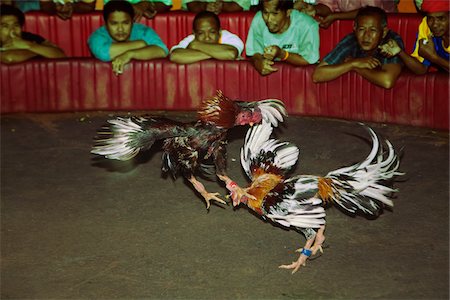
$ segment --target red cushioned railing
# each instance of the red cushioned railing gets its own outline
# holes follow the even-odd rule
[[[64,21],[55,16],[50,16],[37,12],[27,13],[25,28],[28,31],[39,34],[62,47],[68,56],[77,57],[89,57],[90,53],[86,43],[89,36],[93,31],[103,25],[103,21],[101,13],[83,14],[76,14],[69,21]],[[176,11],[172,12],[159,14],[153,19],[149,20],[145,19],[141,22],[151,27],[158,33],[169,49],[176,44],[183,38],[192,32],[192,21],[194,17],[193,13],[181,11]],[[421,18],[418,14],[389,14],[389,27],[394,31],[401,35],[404,41],[407,52],[412,51],[413,44],[415,40],[417,28]],[[348,20],[334,22],[328,29],[320,29],[320,34],[321,42],[320,51],[321,57],[324,57],[344,36],[352,31],[353,22]],[[245,43],[254,12],[241,12],[239,13],[227,13],[219,15],[223,28],[228,30],[240,36]]]
[[[301,68],[278,62],[279,71],[269,76],[260,76],[248,61],[215,61],[211,60],[189,65],[179,65],[163,60],[147,62],[134,62],[128,65],[123,75],[119,76],[112,75],[110,64],[91,59],[69,59],[67,60],[37,60],[10,66],[1,65],[1,105],[2,113],[20,112],[47,112],[101,110],[196,110],[202,98],[213,95],[216,89],[222,89],[227,96],[234,99],[251,100],[270,98],[283,99],[290,114],[333,117],[349,119],[403,124],[443,129],[449,129],[449,83],[447,74],[435,73],[419,76],[404,72],[393,89],[388,90],[375,86],[354,73],[347,74],[331,82],[319,84],[314,84],[311,79],[313,66]]]

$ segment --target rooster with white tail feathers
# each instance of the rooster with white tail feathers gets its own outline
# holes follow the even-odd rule
[[[109,159],[128,160],[132,158],[142,151],[150,149],[156,140],[163,140],[163,172],[170,172],[175,177],[179,174],[183,175],[192,184],[195,189],[205,200],[207,209],[209,209],[211,200],[225,204],[227,203],[219,197],[219,193],[209,193],[195,175],[202,173],[210,173],[211,167],[215,167],[216,175],[226,184],[228,188],[234,195],[252,197],[237,185],[229,185],[233,181],[226,175],[226,155],[227,133],[228,129],[240,125],[251,125],[261,123],[266,123],[276,127],[287,115],[283,102],[276,99],[269,99],[251,102],[234,101],[224,96],[222,92],[218,91],[216,96],[204,99],[198,112],[198,121],[189,123],[183,123],[163,118],[144,117],[116,118],[108,121],[107,125],[99,131],[93,148],[91,152]]]
[[[392,195],[396,190],[385,185],[387,181],[403,173],[398,172],[399,160],[390,142],[385,140],[387,147],[387,154],[383,152],[383,147],[374,131],[365,125],[372,139],[372,150],[365,160],[351,166],[332,171],[323,177],[312,175],[298,175],[291,177],[286,177],[287,173],[293,169],[298,160],[299,150],[296,146],[288,142],[282,142],[270,138],[273,128],[268,124],[261,124],[248,130],[244,145],[241,150],[241,165],[252,183],[244,190],[253,197],[241,196],[231,193],[234,207],[243,203],[262,217],[288,228],[293,228],[302,232],[306,238],[306,243],[303,248],[297,250],[300,254],[299,258],[291,264],[279,266],[284,269],[291,269],[294,274],[301,266],[306,264],[307,259],[319,251],[323,252],[322,245],[325,239],[324,233],[325,227],[325,212],[324,205],[328,203],[334,203],[350,214],[360,213],[368,216],[377,217],[383,206],[393,207]]]

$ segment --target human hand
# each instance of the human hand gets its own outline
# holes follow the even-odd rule
[[[315,6],[308,3],[306,3],[302,0],[299,0],[295,2],[293,8],[308,15],[312,17],[315,17],[316,13],[316,9]]]
[[[10,50],[29,49],[31,46],[32,42],[22,39],[21,36],[16,36],[12,30],[10,33],[9,39],[2,45],[3,51]]]
[[[208,11],[212,12],[216,14],[218,14],[222,11],[223,5],[223,1],[221,0],[217,0],[214,2],[208,2],[206,6],[206,11]]]
[[[130,51],[128,51],[118,56],[112,60],[112,70],[115,75],[121,75],[123,72],[124,66],[130,62],[132,57]]]
[[[381,62],[377,59],[373,57],[369,56],[370,57],[357,58],[349,60],[348,60],[352,65],[354,68],[369,69],[374,69],[380,66],[381,66]]]
[[[264,48],[263,58],[273,61],[275,58],[279,57],[282,51],[279,47],[275,45],[271,45]]]
[[[335,21],[335,18],[333,13],[332,13],[327,16],[323,18],[320,19],[320,21],[319,26],[326,29],[327,28]]]
[[[190,43],[187,47],[187,49],[198,50],[198,47],[204,43],[200,41],[199,41],[196,39],[194,39],[194,40],[190,42]]]
[[[430,37],[427,39],[420,39],[418,43],[418,47],[419,45],[418,51],[419,55],[431,61],[432,60],[437,56],[437,54],[435,50],[435,45],[432,38]]]
[[[61,18],[62,20],[66,20],[72,17],[73,11],[73,4],[70,2],[63,3],[65,4],[56,3],[56,12],[57,16]]]
[[[272,60],[269,60],[263,57],[260,59],[255,60],[255,67],[258,72],[262,75],[268,75],[274,72],[278,71],[278,69],[273,67],[274,63]]]
[[[392,39],[391,39],[386,42],[388,43],[383,44],[378,47],[383,55],[389,57],[393,57],[400,53],[402,50],[396,41]]]
[[[156,15],[156,11],[154,8],[152,3],[147,1],[142,1],[135,4],[133,4],[134,14],[135,12],[134,22],[139,22],[143,16],[147,18],[152,18]]]

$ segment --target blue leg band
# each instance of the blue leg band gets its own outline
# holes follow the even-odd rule
[[[312,253],[312,251],[308,249],[303,248],[301,252],[300,253],[308,257],[310,257]]]

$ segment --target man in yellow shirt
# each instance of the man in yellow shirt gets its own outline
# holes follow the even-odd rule
[[[402,50],[398,46],[394,41],[389,41],[381,50],[388,55],[398,55],[410,70],[417,74],[425,74],[431,68],[449,72],[449,57],[450,47],[449,42],[450,38],[449,23],[449,0],[434,1],[430,0],[424,0],[420,9],[426,13],[426,15],[419,26],[417,37],[413,53],[409,55]]]

